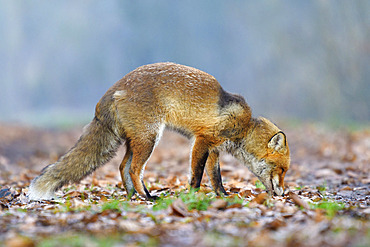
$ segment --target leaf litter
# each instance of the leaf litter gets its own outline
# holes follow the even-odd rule
[[[269,196],[259,182],[248,170],[229,155],[221,156],[221,170],[225,188],[230,194],[226,197],[215,196],[205,175],[199,191],[190,190],[187,183],[188,161],[190,146],[188,141],[175,133],[166,132],[147,165],[144,180],[152,194],[161,197],[157,202],[144,201],[134,196],[129,202],[122,187],[118,170],[119,163],[125,152],[124,148],[120,149],[117,156],[110,162],[79,183],[66,186],[57,193],[58,199],[51,201],[29,202],[26,196],[30,182],[44,166],[54,162],[70,148],[79,137],[79,130],[63,131],[47,131],[24,127],[0,125],[0,245],[9,246],[108,246],[124,244],[130,246],[272,246],[370,246],[370,133],[367,129],[350,132],[346,130],[330,130],[308,125],[287,130],[292,156],[292,163],[285,180],[286,192],[284,196]]]

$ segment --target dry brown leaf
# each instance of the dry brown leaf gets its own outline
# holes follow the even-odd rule
[[[94,186],[100,186],[100,181],[96,178],[95,174],[92,178],[92,183],[90,183]]]
[[[154,190],[158,191],[163,189],[165,187],[161,184],[156,183],[152,183],[150,186],[150,191],[154,191]]]
[[[321,209],[315,209],[315,214],[314,218],[315,222],[320,222],[324,220],[325,219],[326,219],[325,215],[325,211]]]
[[[191,214],[187,209],[186,205],[185,204],[182,200],[181,198],[177,198],[171,205],[171,207],[172,211],[170,215],[173,215],[182,217],[186,217],[191,215]]]
[[[88,198],[88,194],[86,192],[82,192],[75,190],[71,191],[70,191],[63,196],[63,198],[72,198],[70,199],[78,197],[81,198],[86,199]]]
[[[105,202],[109,201],[108,200],[108,198],[106,196],[102,195],[101,194],[99,201],[100,203]]]
[[[308,204],[304,201],[297,195],[294,192],[290,191],[289,190],[289,194],[288,194],[290,199],[297,205],[304,208],[304,209],[308,210],[310,209]]]
[[[279,218],[276,218],[272,221],[266,224],[266,227],[271,230],[277,230],[278,228],[286,226],[287,224],[284,220],[284,218],[277,217]]]
[[[344,190],[351,191],[354,189],[348,186],[344,186],[346,187],[341,188],[340,191],[346,191]]]
[[[230,192],[235,193],[239,193],[239,192],[241,189],[242,188],[232,187],[228,190],[230,190]]]
[[[212,192],[214,190],[212,188],[207,186],[201,185],[199,189],[199,192],[207,194],[208,193]]]
[[[87,216],[87,215],[82,219],[82,223],[83,222],[87,224],[89,223],[93,223],[97,221],[98,221],[99,217],[99,214],[94,214],[92,215]]]
[[[36,246],[34,241],[31,239],[27,237],[20,236],[16,236],[9,239],[5,242],[5,246],[10,247],[32,247]]]
[[[223,209],[227,209],[226,208],[228,204],[228,202],[222,199],[217,199],[217,200],[211,203],[211,207],[215,208],[219,210]]]
[[[250,190],[243,190],[239,192],[239,195],[243,198],[249,197],[252,196],[252,191]]]
[[[228,206],[227,205],[227,209],[236,208],[241,208],[244,206],[242,204],[238,203],[234,203],[232,204]]]
[[[257,188],[253,189],[252,193],[257,194],[259,194],[263,192],[263,189],[261,188]]]
[[[267,193],[263,192],[265,193],[261,193],[257,195],[254,199],[252,199],[251,203],[263,204],[267,199],[269,197]]]

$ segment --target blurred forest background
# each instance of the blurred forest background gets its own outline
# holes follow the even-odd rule
[[[200,0],[177,1],[170,0],[108,1],[40,1],[0,0],[0,122],[17,122],[41,126],[55,126],[85,123],[93,117],[95,105],[108,88],[127,73],[141,65],[162,61],[170,61],[195,67],[214,75],[226,90],[242,94],[254,110],[254,114],[283,119],[293,119],[343,124],[358,122],[367,124],[370,120],[370,1],[365,0],[351,1],[324,0],[312,1],[246,1]]]

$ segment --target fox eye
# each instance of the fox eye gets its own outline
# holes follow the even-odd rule
[[[285,171],[285,169],[283,168],[281,168],[282,173],[286,172]]]

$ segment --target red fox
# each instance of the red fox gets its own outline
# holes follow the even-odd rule
[[[284,195],[284,177],[290,165],[290,154],[286,136],[281,130],[265,118],[252,118],[250,108],[243,97],[225,91],[213,76],[192,67],[171,63],[157,63],[142,66],[129,73],[111,87],[100,100],[96,106],[94,119],[84,129],[83,133],[73,148],[71,149],[55,163],[45,167],[38,176],[31,182],[29,190],[29,200],[53,199],[56,190],[71,182],[77,182],[111,159],[123,142],[127,151],[119,168],[124,188],[130,198],[136,192],[142,197],[149,200],[153,199],[143,182],[144,169],[165,128],[174,130],[184,135],[192,140],[189,183],[192,188],[199,188],[205,168],[211,183],[216,194],[227,194],[222,183],[219,161],[219,153],[224,151],[230,153],[248,168],[263,183],[270,194]]]

